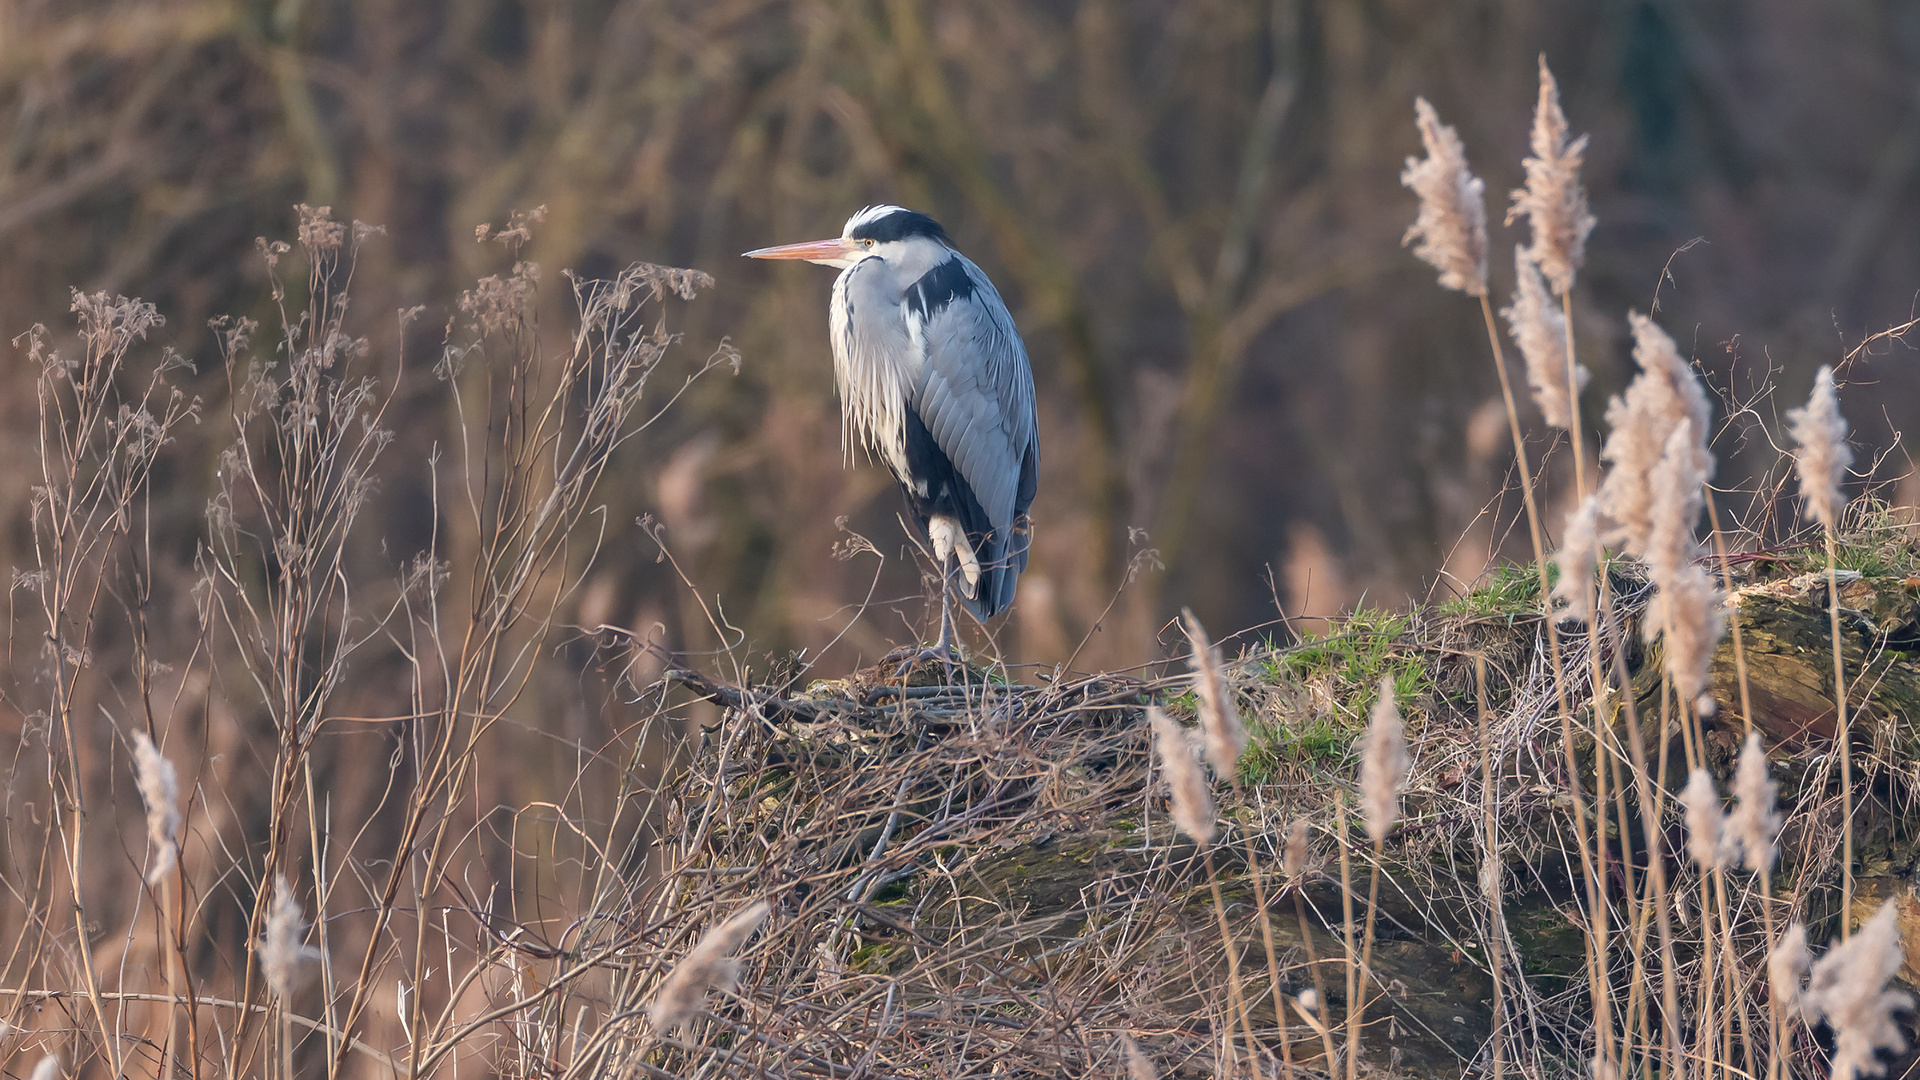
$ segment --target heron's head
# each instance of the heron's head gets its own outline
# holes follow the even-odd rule
[[[937,254],[944,258],[952,243],[940,224],[925,214],[891,205],[867,207],[849,218],[840,237],[760,249],[745,253],[745,258],[801,260],[839,268],[849,268],[867,258],[878,257],[891,263],[928,261],[928,257]]]

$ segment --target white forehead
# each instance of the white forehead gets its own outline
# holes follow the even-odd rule
[[[889,204],[870,206],[862,209],[848,219],[843,229],[843,236],[849,236],[857,227],[874,222],[893,214],[907,212],[904,208]]]

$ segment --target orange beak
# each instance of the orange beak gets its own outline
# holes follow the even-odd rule
[[[802,260],[820,263],[835,264],[847,258],[857,247],[857,242],[842,238],[834,238],[759,249],[745,253],[743,257],[774,260]]]

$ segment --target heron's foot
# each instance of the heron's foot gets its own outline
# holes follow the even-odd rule
[[[965,668],[965,662],[951,645],[943,643],[928,647],[912,647],[895,650],[882,658],[882,663],[900,661],[894,673],[894,679],[905,681],[914,669],[929,661],[939,661],[943,666],[941,674],[949,678],[955,667]]]

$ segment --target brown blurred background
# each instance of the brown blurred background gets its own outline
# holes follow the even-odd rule
[[[424,435],[410,436],[406,410],[434,408],[430,365],[458,290],[501,262],[473,228],[541,203],[550,211],[527,254],[545,268],[548,326],[566,325],[560,268],[605,275],[636,259],[700,268],[717,279],[707,296],[669,309],[687,371],[727,337],[745,354],[741,373],[703,380],[629,451],[608,498],[608,542],[570,617],[626,625],[696,654],[720,644],[699,605],[633,521],[654,514],[683,573],[756,661],[803,646],[833,674],[926,630],[927,608],[883,470],[843,467],[824,320],[830,270],[746,263],[740,250],[835,234],[853,209],[885,200],[931,212],[1000,285],[1028,341],[1040,393],[1043,457],[1034,558],[999,646],[1023,662],[1119,666],[1154,658],[1158,628],[1185,603],[1220,631],[1367,602],[1391,606],[1464,586],[1494,557],[1528,553],[1506,498],[1511,456],[1479,313],[1397,245],[1415,209],[1397,174],[1416,144],[1411,99],[1425,94],[1460,132],[1490,194],[1496,293],[1505,294],[1520,232],[1497,227],[1522,159],[1541,51],[1559,76],[1573,130],[1592,133],[1587,179],[1599,223],[1575,299],[1591,426],[1627,375],[1623,314],[1649,306],[1719,388],[1769,422],[1863,335],[1909,318],[1920,288],[1920,6],[1895,0],[1628,0],[1582,4],[1525,0],[1165,0],[1145,3],[879,0],[372,0],[252,2],[16,0],[0,8],[0,327],[10,337],[41,321],[66,333],[68,286],[146,296],[171,319],[160,338],[201,361],[200,393],[214,404],[225,394],[206,320],[223,312],[263,314],[268,297],[253,237],[288,237],[298,201],[388,228],[367,246],[353,285],[364,333],[393,358],[396,307],[428,306],[413,330],[367,556],[396,562],[424,546]],[[1890,485],[1909,470],[1895,436],[1920,414],[1915,357],[1898,345],[1851,367],[1845,408]],[[24,357],[7,352],[3,559],[29,566],[26,463],[35,415]],[[223,433],[210,423],[177,446],[160,496],[188,561]],[[1723,438],[1721,485],[1739,488],[1775,465],[1774,450],[1750,427]],[[834,557],[840,517],[885,556]]]

